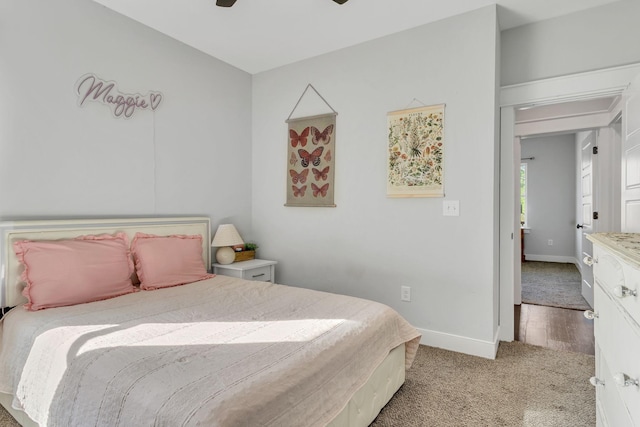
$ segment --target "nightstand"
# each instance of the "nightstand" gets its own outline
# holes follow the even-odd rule
[[[273,261],[256,259],[246,261],[236,262],[226,265],[215,263],[213,265],[213,273],[216,274],[240,278],[257,281],[265,281],[275,283],[275,266],[278,261]]]

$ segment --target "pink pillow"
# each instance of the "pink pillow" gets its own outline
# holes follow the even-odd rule
[[[27,283],[22,293],[28,300],[24,308],[33,311],[48,308],[72,305],[111,298],[136,291],[131,282],[133,265],[128,248],[128,239],[125,233],[118,233],[114,235],[83,236],[68,240],[34,241],[25,240],[14,243],[14,251],[25,269],[21,279]]]
[[[136,271],[141,283],[140,287],[145,290],[150,290],[185,284],[210,278],[215,276],[207,273],[202,257],[202,235],[183,235],[159,236],[141,233],[136,233],[132,243],[132,250],[135,261]]]

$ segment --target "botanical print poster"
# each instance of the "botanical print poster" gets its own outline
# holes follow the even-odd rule
[[[335,207],[334,200],[335,131],[336,114],[325,115],[288,120],[287,157],[287,197],[286,206],[329,207]]]
[[[443,127],[444,113],[444,104],[391,112],[387,114],[388,120],[388,152],[387,193],[388,197],[444,197],[443,174],[444,131]]]

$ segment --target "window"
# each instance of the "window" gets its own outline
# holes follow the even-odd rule
[[[527,163],[521,163],[520,168],[520,221],[522,228],[527,226]]]

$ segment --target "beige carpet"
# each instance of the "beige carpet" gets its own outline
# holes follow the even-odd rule
[[[595,426],[595,391],[588,381],[595,372],[595,357],[586,354],[552,350],[515,342],[501,344],[495,361],[422,346],[403,386],[371,426],[419,426],[458,427],[462,426],[557,427]]]
[[[594,357],[578,353],[551,350],[515,342],[500,344],[497,360],[489,360],[429,347],[421,346],[415,361],[407,376],[406,382],[373,423],[372,427],[480,426],[537,427],[551,426],[556,427],[595,426],[595,390],[587,381],[594,373]],[[0,407],[0,426],[6,427],[19,425]]]

